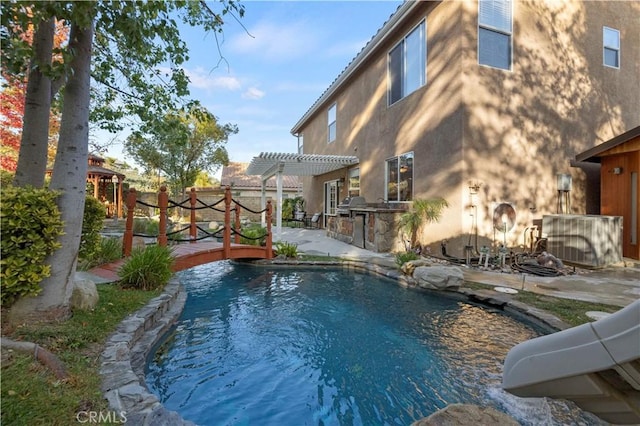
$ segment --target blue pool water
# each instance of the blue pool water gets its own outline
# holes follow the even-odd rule
[[[515,416],[525,424],[571,424],[579,414],[563,405],[541,399],[526,403],[500,390],[502,361],[510,348],[517,343],[541,334],[538,330],[500,313],[451,299],[402,288],[392,281],[374,276],[327,269],[270,269],[226,262],[217,262],[183,271],[179,277],[189,293],[187,303],[175,329],[151,354],[146,373],[147,384],[168,409],[177,411],[183,418],[204,425],[407,425],[452,403],[469,403],[492,406]]]

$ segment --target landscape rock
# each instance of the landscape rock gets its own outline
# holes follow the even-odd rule
[[[416,260],[408,261],[404,263],[401,267],[402,272],[406,275],[412,276],[416,268],[422,266],[430,266],[433,264],[432,263],[425,259],[418,259]]]
[[[452,404],[422,419],[415,422],[410,426],[467,426],[488,425],[517,426],[520,424],[510,416],[495,409],[490,407],[484,407],[468,404]]]
[[[413,277],[416,281],[419,287],[427,289],[437,290],[456,289],[462,286],[464,279],[463,272],[461,268],[454,266],[446,266],[437,265],[433,266],[420,266],[416,268],[413,273]]]
[[[93,281],[86,279],[78,279],[74,281],[74,287],[71,299],[71,305],[72,309],[87,310],[93,309],[97,305],[99,298],[96,285]]]
[[[139,249],[143,249],[147,246],[146,245],[144,238],[139,236],[134,236],[132,240],[132,249],[141,248]]]

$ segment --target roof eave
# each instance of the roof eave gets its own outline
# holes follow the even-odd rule
[[[361,66],[369,57],[377,51],[379,46],[387,40],[398,26],[403,23],[404,19],[413,10],[420,5],[420,1],[405,1],[378,32],[356,56],[354,59],[310,108],[298,121],[291,130],[291,134],[295,136],[299,133],[304,124],[327,102],[332,98],[345,83]]]
[[[591,162],[598,163],[601,161],[599,155],[606,151],[640,136],[640,126],[636,126],[628,131],[613,138],[579,154],[575,156],[577,162]]]

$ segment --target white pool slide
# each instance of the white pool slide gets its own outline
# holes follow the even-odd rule
[[[591,412],[606,421],[615,424],[640,424],[640,299],[617,312],[599,320],[520,343],[510,350],[504,362],[503,387],[508,392],[521,397],[547,397],[571,400],[584,410]]]

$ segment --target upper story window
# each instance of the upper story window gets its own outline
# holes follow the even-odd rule
[[[511,69],[512,24],[512,5],[511,0],[479,0],[478,35],[478,64],[507,70]]]
[[[620,68],[620,31],[607,27],[603,27],[603,62],[605,66],[607,66],[616,68]]]
[[[405,154],[395,157],[386,160],[386,188],[385,199],[390,202],[409,201],[413,200],[413,160],[414,156],[413,151]]]
[[[328,109],[328,143],[333,142],[336,138],[336,128],[337,108],[337,104],[335,103]]]
[[[426,34],[425,30],[426,24],[424,20],[416,27],[391,50],[388,55],[388,101],[389,105],[393,104],[411,93],[421,87],[426,83]]]
[[[298,154],[302,154],[304,153],[303,146],[304,140],[304,136],[301,132],[297,137],[298,147]]]

